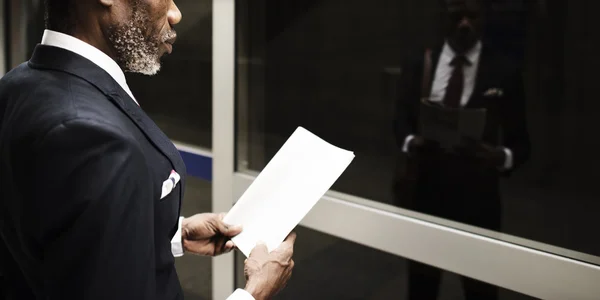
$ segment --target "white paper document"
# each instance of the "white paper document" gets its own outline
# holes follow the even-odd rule
[[[353,153],[330,144],[303,128],[299,126],[258,176],[224,218],[224,222],[233,225],[243,225],[243,232],[232,239],[235,244],[247,258],[258,241],[265,242],[269,251],[276,249],[341,175],[355,157]]]

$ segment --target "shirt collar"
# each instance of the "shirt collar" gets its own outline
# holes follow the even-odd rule
[[[465,57],[471,64],[476,64],[478,63],[481,52],[482,47],[482,43],[483,42],[479,41],[475,44],[476,45],[466,52]],[[445,42],[445,43],[442,50],[442,55],[446,57],[450,62],[456,55],[456,54],[453,49],[449,46],[448,42]]]
[[[125,76],[122,70],[114,60],[102,51],[87,43],[72,36],[51,30],[45,30],[43,35],[41,44],[44,45],[58,47],[75,53],[89,60],[107,72],[127,93],[137,104],[137,101],[133,95],[127,84]]]

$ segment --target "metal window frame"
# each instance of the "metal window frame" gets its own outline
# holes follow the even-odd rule
[[[4,75],[7,71],[7,55],[6,50],[7,52],[6,34],[7,30],[6,25],[8,15],[6,11],[6,3],[4,0],[0,0],[0,77]]]
[[[382,251],[424,263],[527,295],[542,299],[597,299],[600,294],[600,267],[517,245],[421,220],[416,218],[390,212],[351,202],[340,198],[338,193],[330,193],[322,198],[301,223],[302,226]],[[234,197],[239,198],[256,177],[252,175],[237,173],[234,176]],[[334,218],[335,214],[344,218]],[[371,200],[361,199],[366,202]]]
[[[235,44],[235,0],[213,0],[213,27],[212,31],[213,41],[213,115],[219,117],[213,117],[212,141],[213,155],[213,176],[212,205],[213,211],[228,211],[232,206],[234,197],[233,188],[235,138]],[[235,288],[235,270],[234,255],[232,253],[212,259],[212,288],[213,299],[226,299]]]

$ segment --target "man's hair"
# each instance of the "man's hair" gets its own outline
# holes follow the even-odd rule
[[[52,30],[64,33],[70,33],[74,29],[75,25],[75,16],[73,15],[76,11],[74,6],[78,0],[45,0],[45,21],[46,29]]]

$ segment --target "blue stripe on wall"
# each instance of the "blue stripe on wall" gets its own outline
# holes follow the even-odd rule
[[[200,155],[187,152],[181,150],[179,151],[186,166],[187,170],[187,175],[210,181],[212,180],[212,158],[210,157]]]

